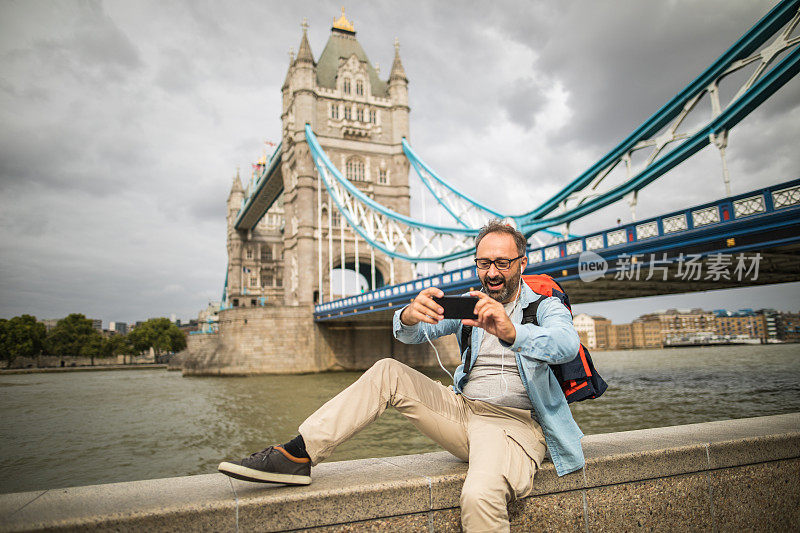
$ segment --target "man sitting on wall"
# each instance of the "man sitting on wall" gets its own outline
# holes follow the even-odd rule
[[[299,426],[299,435],[284,445],[271,446],[237,462],[222,462],[218,469],[229,476],[250,481],[310,484],[310,469],[333,453],[334,448],[376,419],[391,404],[423,433],[469,465],[460,500],[462,525],[465,531],[508,531],[507,502],[531,494],[534,476],[548,448],[558,476],[583,468],[584,461],[580,440],[583,435],[573,419],[562,390],[547,363],[563,363],[577,356],[579,342],[570,313],[557,298],[546,298],[538,305],[537,324],[521,324],[522,310],[539,297],[520,278],[527,264],[525,236],[512,227],[493,220],[477,235],[475,262],[483,291],[469,293],[479,299],[474,309],[478,319],[443,319],[443,309],[431,298],[443,296],[443,291],[432,286],[420,292],[411,304],[394,313],[393,326],[395,338],[406,343],[419,343],[449,334],[459,334],[463,325],[473,326],[470,344],[473,355],[471,368],[457,367],[453,388],[444,386],[394,359],[383,359],[372,366],[358,380],[321,407]]]

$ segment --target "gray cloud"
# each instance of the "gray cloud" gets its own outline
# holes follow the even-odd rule
[[[545,97],[540,86],[535,83],[533,79],[516,79],[509,88],[500,104],[507,114],[509,120],[527,129],[532,128],[535,124],[535,116],[537,112],[541,110],[543,97]]]
[[[720,1],[710,2],[620,2],[617,10],[604,3],[574,3],[555,21],[552,36],[566,36],[558,39],[551,38],[544,47],[538,66],[562,81],[571,90],[570,103],[576,109],[574,126],[564,135],[605,146],[607,142],[623,138],[703,71],[771,7],[772,2]]]

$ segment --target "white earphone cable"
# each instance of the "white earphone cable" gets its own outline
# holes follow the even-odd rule
[[[501,354],[501,369],[500,376],[504,386],[501,394],[495,396],[480,398],[474,398],[468,396],[462,392],[461,394],[466,398],[473,400],[480,400],[482,401],[500,398],[508,394],[508,384],[504,372],[505,350]],[[450,377],[453,382],[453,386],[455,387],[455,378],[444,366],[441,360],[437,349],[432,342],[424,325],[423,326],[423,331],[428,342],[434,350],[440,367]],[[519,304],[520,293],[518,291],[515,304],[509,316],[513,315]],[[520,279],[519,291],[521,291],[522,282]],[[465,373],[467,370],[465,367]]]
[[[484,401],[499,398],[508,394],[508,383],[504,374],[504,361],[505,355],[504,352],[501,356],[501,371],[500,376],[505,388],[501,394],[494,396],[479,398],[468,396],[462,392],[461,394],[466,398],[473,400],[479,400]],[[446,369],[441,361],[438,351],[428,335],[427,329],[423,329],[426,338],[428,342],[434,350],[440,367],[451,379],[455,387],[455,380],[453,375]]]

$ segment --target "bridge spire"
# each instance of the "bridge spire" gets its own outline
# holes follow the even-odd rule
[[[400,44],[399,43],[399,39],[395,38],[394,44],[395,50],[395,54],[389,77],[390,82],[394,80],[398,80],[403,81],[407,83],[408,81],[400,58],[399,51]]]
[[[308,23],[306,18],[304,18],[301,26],[303,30],[303,33],[299,49],[297,54],[296,61],[299,62],[303,61],[308,62],[313,64],[314,62],[313,56],[310,45],[308,41],[307,33],[308,27]]]
[[[240,178],[240,172],[238,166],[236,172],[233,178],[232,183],[231,189],[230,193],[232,194],[236,192],[243,192],[244,190]]]

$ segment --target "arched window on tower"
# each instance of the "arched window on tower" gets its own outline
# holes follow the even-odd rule
[[[346,95],[351,93],[351,80],[348,78],[344,78],[343,83],[343,91]]]
[[[340,227],[341,223],[341,216],[337,208],[335,206],[331,209],[333,209],[331,213],[331,227]]]
[[[346,120],[350,120],[351,118],[351,108],[349,105],[345,105],[344,110],[344,117]]]
[[[331,118],[334,119],[338,119],[339,117],[339,108],[337,103],[331,103],[330,114]]]
[[[346,179],[353,181],[365,181],[365,167],[364,162],[360,157],[353,156],[346,161]]]
[[[362,96],[364,93],[364,88],[363,81],[361,80],[357,80],[356,83],[356,95]]]
[[[357,120],[361,122],[365,121],[364,120],[364,109],[359,107],[358,109],[357,107]]]

